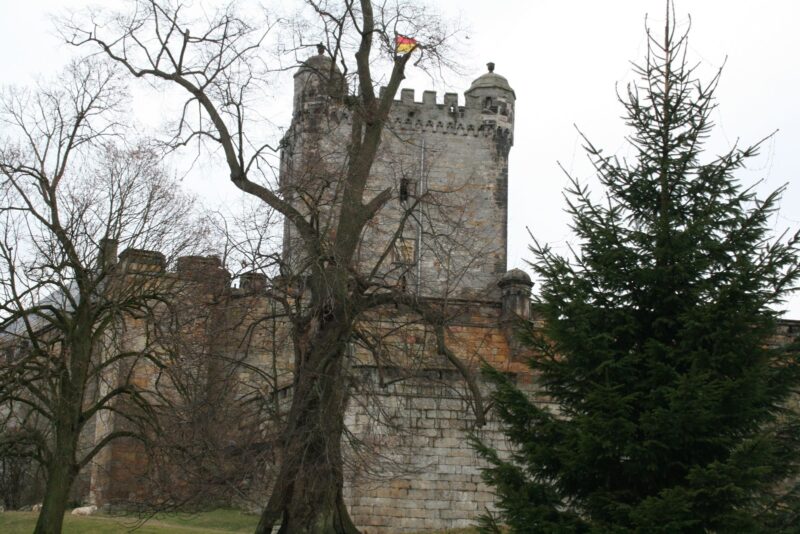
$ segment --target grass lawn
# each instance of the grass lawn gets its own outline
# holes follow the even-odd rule
[[[66,513],[63,534],[116,534],[132,531],[136,534],[164,534],[169,533],[206,534],[226,532],[233,533],[253,532],[258,522],[258,516],[246,514],[236,510],[221,509],[197,514],[157,515],[139,527],[135,517],[97,515],[86,517],[73,516]],[[38,514],[34,512],[1,512],[0,517],[0,534],[28,534],[33,531]],[[470,528],[445,531],[438,531],[428,534],[474,534],[478,531]]]
[[[203,534],[226,532],[253,532],[258,521],[258,516],[245,514],[234,510],[218,510],[211,512],[205,512],[189,515],[158,515],[137,529],[136,518],[116,516],[98,515],[87,517],[78,517],[66,514],[63,534],[116,534],[133,530],[138,534],[190,533]],[[7,534],[28,534],[33,531],[38,514],[33,512],[0,512],[0,532]]]

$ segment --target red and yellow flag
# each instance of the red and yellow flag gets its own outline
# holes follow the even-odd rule
[[[396,35],[396,52],[399,54],[406,54],[412,52],[417,46],[417,42],[414,38],[407,37],[400,35]]]

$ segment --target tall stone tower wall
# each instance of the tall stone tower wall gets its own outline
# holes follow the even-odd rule
[[[461,104],[456,93],[446,93],[441,101],[433,91],[424,91],[421,101],[416,101],[413,89],[403,89],[394,104],[383,134],[379,155],[373,165],[365,201],[389,187],[393,199],[377,214],[363,237],[359,258],[361,271],[370,272],[379,258],[385,258],[377,272],[394,283],[401,280],[408,290],[427,297],[497,298],[496,280],[506,271],[506,250],[508,155],[513,142],[514,93],[502,77],[490,72],[475,81]],[[322,234],[335,232],[339,179],[343,174],[352,124],[352,113],[335,98],[324,96],[331,79],[337,89],[341,81],[322,55],[311,58],[295,76],[294,119],[284,141],[280,181],[288,198],[320,228]],[[303,270],[303,254],[294,229],[288,222],[285,229],[284,256],[295,269]]]

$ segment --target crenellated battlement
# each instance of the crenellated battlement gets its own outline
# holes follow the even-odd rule
[[[468,107],[457,105],[457,95],[453,93],[445,93],[445,103],[437,103],[395,100],[387,126],[389,130],[396,132],[417,132],[461,136],[482,137],[510,141],[513,145],[513,124],[511,117],[481,110],[476,113],[471,113]],[[328,108],[325,119],[337,124],[350,124],[352,119],[351,113],[341,107],[334,109]],[[319,124],[319,114],[303,113],[295,117],[295,128],[301,128],[306,119],[312,122],[315,126]],[[434,99],[436,94],[432,91],[424,91]]]
[[[426,90],[422,92],[422,100],[417,100],[415,90],[411,88],[401,89],[400,98],[393,101],[389,127],[398,130],[418,130],[439,133],[494,137],[498,132],[507,137],[513,131],[514,109],[514,91],[492,90],[492,96],[475,95],[476,90],[474,86],[464,93],[462,102],[458,93],[446,92],[441,100],[436,91]]]
[[[503,102],[507,104],[513,104],[514,98],[498,94],[487,107],[485,100],[470,97],[468,92],[463,94],[463,98],[459,93],[447,92],[440,99],[438,92],[431,90],[423,90],[421,100],[416,99],[416,90],[412,88],[402,88],[400,92],[400,98],[394,100],[394,108],[402,106],[414,106],[420,110],[440,111],[449,114],[464,113],[468,110],[477,111],[483,113],[496,113],[500,111],[497,107],[498,102]],[[384,93],[385,87],[381,87],[380,91],[381,97]]]
[[[421,109],[423,108],[431,110],[445,110],[451,113],[458,111],[464,112],[465,106],[459,103],[460,98],[458,93],[448,92],[443,94],[443,99],[439,99],[437,92],[432,90],[424,90],[422,93],[422,101],[417,101],[415,97],[416,91],[412,88],[404,88],[400,90],[400,98],[394,100],[395,107],[402,105],[410,106],[415,105]],[[387,87],[381,86],[379,92],[380,97],[384,96]]]
[[[475,79],[463,95],[453,92],[446,92],[442,96],[431,90],[422,91],[421,100],[417,100],[417,92],[412,88],[403,88],[393,103],[387,127],[396,132],[419,132],[460,136],[484,137],[502,141],[509,146],[513,143],[513,133],[515,102],[515,94],[505,78],[494,73],[494,63],[488,63],[488,72]],[[321,82],[313,78],[315,71],[303,66],[296,77],[295,100],[294,133],[298,134],[308,127],[310,131],[318,129],[322,120],[335,124],[349,124],[351,117],[350,113],[338,100],[321,97],[318,86]],[[321,56],[313,56],[308,63],[325,62]],[[385,96],[386,87],[381,87],[378,95]]]
[[[168,270],[168,262],[166,256],[158,251],[128,248],[119,255],[119,261],[114,263],[120,267],[120,275],[150,275],[171,276],[184,281],[213,286],[218,290],[232,290],[234,294],[264,294],[267,286],[267,276],[261,273],[246,273],[239,276],[239,288],[233,286],[231,273],[223,266],[219,256],[214,255],[202,256],[197,255],[181,256],[175,259],[174,270]],[[106,253],[103,249],[100,253]]]

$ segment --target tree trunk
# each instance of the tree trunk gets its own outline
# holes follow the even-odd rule
[[[342,324],[331,324],[319,330],[309,345],[310,350],[296,374],[291,408],[282,440],[281,465],[269,502],[263,512],[256,534],[270,534],[276,522],[281,522],[279,533],[328,534],[353,534],[358,532],[350,518],[343,499],[343,471],[342,442],[348,385],[344,375],[345,347],[350,328]]]
[[[62,530],[63,518],[65,512],[70,490],[79,470],[75,460],[75,456],[80,428],[77,421],[80,410],[80,403],[71,383],[62,376],[60,391],[60,408],[54,421],[55,442],[52,451],[52,455],[46,465],[47,469],[47,481],[42,506],[35,529],[33,534],[60,534]],[[78,369],[72,369],[72,377],[78,376]],[[66,375],[66,371],[62,369],[62,375]],[[73,350],[73,354],[77,354],[78,350]]]
[[[34,534],[61,534],[63,521],[70,489],[74,480],[74,465],[60,454],[53,460],[49,469],[46,488],[41,510],[35,527]]]

